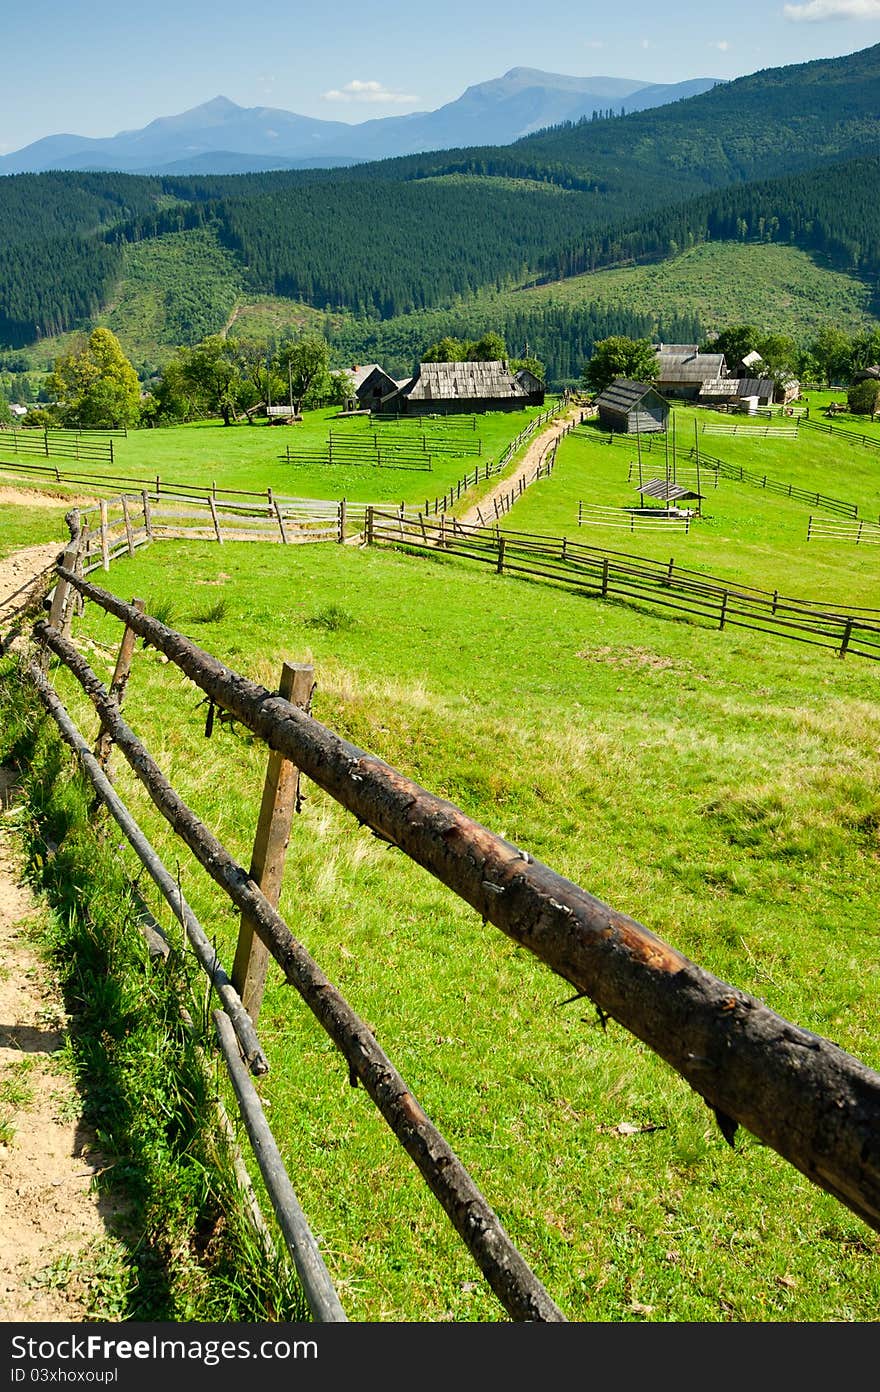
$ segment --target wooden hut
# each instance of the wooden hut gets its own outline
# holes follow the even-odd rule
[[[601,426],[610,431],[632,434],[666,431],[670,406],[652,384],[616,378],[596,399],[595,404],[597,408]]]
[[[403,384],[382,406],[383,411],[415,415],[516,410],[529,406],[544,404],[545,384],[524,368],[513,372],[505,361],[471,362],[421,363],[414,378]]]
[[[728,377],[724,354],[701,353],[695,345],[666,345],[660,344],[657,350],[658,365],[655,378],[657,388],[667,396],[693,400],[698,398],[706,383],[715,383]]]

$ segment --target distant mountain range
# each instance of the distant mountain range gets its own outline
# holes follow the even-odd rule
[[[402,155],[477,145],[507,145],[537,130],[612,110],[616,114],[645,110],[704,93],[720,80],[706,77],[676,84],[648,84],[632,79],[605,77],[571,77],[518,66],[496,79],[469,87],[460,98],[433,111],[371,120],[356,124],[308,118],[282,109],[266,107],[243,108],[222,95],[176,116],[158,118],[142,129],[97,139],[62,133],[46,137],[0,159],[0,174],[32,173],[50,170],[97,170],[166,175],[252,173],[280,169],[338,166]]]

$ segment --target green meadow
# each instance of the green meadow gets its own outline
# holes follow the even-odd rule
[[[880,665],[744,630],[724,629],[508,577],[472,562],[372,548],[164,542],[118,562],[98,581],[173,625],[234,669],[274,689],[284,659],[315,663],[315,717],[652,930],[708,970],[880,1069],[877,866],[880,855]],[[614,1020],[603,1028],[593,1008],[541,964],[307,783],[289,846],[280,908],[292,930],[368,1024],[568,1318],[580,1321],[873,1321],[880,1296],[878,1234],[743,1130],[730,1148],[702,1100]],[[290,1174],[352,1320],[500,1320],[506,1317],[414,1168],[305,1006],[272,970],[259,1026],[272,1071],[258,1083]],[[721,479],[686,537],[577,529],[578,497],[618,506],[633,502],[628,449],[579,431],[562,442],[553,476],[529,488],[504,525],[572,537],[796,594],[880,607],[877,549],[805,544],[809,507]],[[201,692],[156,653],[138,645],[125,713],[181,794],[245,865],[249,862],[267,751],[237,724],[216,724],[208,741]],[[231,962],[239,918],[170,833],[118,753],[115,784],[171,867],[225,962]],[[819,435],[778,442],[770,464],[784,479],[869,503],[880,470],[867,451],[827,449]],[[74,630],[103,680],[111,674],[121,628],[91,603]],[[53,664],[53,679],[90,739],[97,720],[67,674]],[[165,433],[170,455],[199,430]],[[716,438],[711,452],[727,458],[729,441]],[[155,914],[178,937],[161,903]],[[261,433],[228,431],[231,443]]]
[[[239,424],[226,427],[214,420],[169,428],[137,430],[113,439],[113,462],[20,455],[21,462],[57,464],[62,476],[73,473],[79,479],[108,474],[149,484],[159,477],[164,487],[216,484],[217,489],[263,492],[269,487],[282,496],[417,505],[440,496],[479,466],[498,461],[509,444],[542,409],[533,407],[513,412],[492,412],[473,418],[476,428],[463,432],[466,454],[429,453],[430,467],[417,466],[409,459],[397,463],[390,457],[383,464],[288,461],[287,450],[321,454],[331,436],[367,442],[372,434],[366,417],[340,417],[337,407],[306,412],[303,422],[291,425]],[[422,422],[412,421],[382,427],[383,436],[421,444]],[[423,423],[427,442],[448,440],[441,419]],[[4,460],[14,463],[16,456],[8,450],[0,452]],[[68,487],[82,489],[88,485],[81,481]],[[12,476],[4,469],[0,478]]]
[[[807,540],[810,515],[833,521],[834,515],[808,502],[789,498],[750,483],[731,480],[701,468],[702,514],[685,530],[647,525],[630,532],[626,508],[639,505],[639,452],[643,482],[672,475],[672,442],[657,434],[651,449],[632,438],[610,438],[595,425],[587,422],[561,441],[552,476],[531,485],[502,523],[509,529],[568,537],[584,544],[665,561],[673,558],[676,565],[794,597],[830,600],[880,609],[880,548],[837,540]],[[697,426],[700,451],[763,477],[851,502],[858,507],[858,516],[877,522],[880,511],[880,450],[840,442],[839,437],[803,429],[796,440],[703,434],[701,426],[719,421],[715,413],[676,407],[676,478],[688,487],[696,486],[696,462],[688,453]],[[616,527],[587,518],[578,525],[578,503],[621,510]]]

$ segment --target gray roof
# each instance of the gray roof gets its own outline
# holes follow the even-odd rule
[[[604,407],[624,414],[638,404],[648,393],[653,392],[658,395],[652,383],[639,382],[628,379],[616,379],[597,396],[594,404],[598,407]]]
[[[775,390],[775,381],[771,378],[742,378],[737,380],[737,395],[741,397],[752,396],[768,396],[772,398]]]
[[[509,369],[506,362],[498,361],[479,362],[421,363],[416,376],[410,386],[402,389],[409,400],[508,399],[513,398],[527,399],[530,391]]]
[[[376,363],[362,365],[355,365],[349,369],[345,369],[346,374],[351,380],[353,389],[356,391],[373,371],[377,369],[381,371],[380,365]]]
[[[689,351],[674,351],[663,348],[658,353],[657,381],[682,383],[700,382],[723,377],[725,370],[725,359],[723,354],[702,353]]]
[[[699,499],[703,496],[698,492],[672,482],[660,479],[652,479],[635,489],[639,494],[654,497],[664,501],[674,501],[690,499]]]

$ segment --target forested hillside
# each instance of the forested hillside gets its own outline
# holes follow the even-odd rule
[[[880,50],[880,45],[849,57],[757,73],[682,102],[624,117],[590,121],[533,135],[513,146],[392,160],[350,169],[201,178],[144,178],[114,174],[18,175],[0,180],[0,347],[20,348],[67,329],[89,325],[103,306],[125,294],[122,278],[135,264],[126,248],[194,234],[211,264],[199,283],[186,284],[184,267],[202,264],[190,252],[165,255],[181,341],[192,340],[230,310],[238,293],[283,297],[369,320],[380,343],[382,322],[433,308],[463,308],[477,292],[551,280],[621,263],[655,261],[709,240],[780,242],[803,248],[873,283],[880,272],[880,160],[875,153],[879,134]],[[567,328],[572,346],[593,339],[603,317],[592,313],[589,325],[572,318]],[[513,316],[506,324],[508,338],[535,337],[535,325]],[[541,307],[545,339],[564,331],[548,309]],[[635,329],[615,314],[613,333]]]

